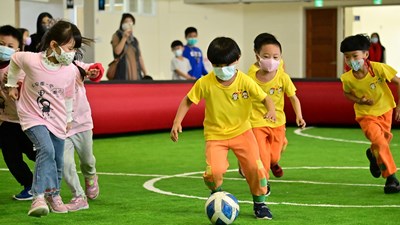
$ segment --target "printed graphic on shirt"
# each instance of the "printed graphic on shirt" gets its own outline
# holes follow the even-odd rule
[[[244,99],[248,99],[249,97],[249,95],[247,91],[245,90],[239,90],[235,92],[232,95],[232,99],[235,101],[239,100],[239,97],[242,97]]]
[[[376,89],[377,85],[382,83],[383,81],[383,79],[382,78],[378,78],[376,81],[371,83],[370,85],[370,89],[372,90]]]
[[[37,106],[38,106],[42,113],[42,117],[45,119],[52,119],[56,117],[52,114],[53,109],[51,101],[48,99],[55,99],[53,98],[62,99],[64,98],[64,89],[62,88],[57,87],[53,84],[47,83],[43,81],[40,82],[36,82],[32,84],[32,88],[36,90],[36,93],[38,93],[37,102]],[[47,93],[46,90],[50,90]]]
[[[198,51],[190,51],[190,53],[191,57],[195,58],[197,63],[200,63],[200,58],[202,57],[202,53]]]
[[[45,91],[43,90],[41,90],[38,92],[39,96],[37,99],[37,103],[39,108],[40,108],[42,112],[42,116],[45,118],[55,118],[51,116],[50,117],[50,113],[52,109],[51,106],[51,102],[43,97],[45,93]]]
[[[275,87],[270,88],[269,92],[267,93],[270,95],[274,95],[275,93],[279,94],[282,93],[282,87],[277,86]]]

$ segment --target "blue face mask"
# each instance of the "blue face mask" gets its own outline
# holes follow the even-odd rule
[[[197,38],[188,38],[187,41],[188,45],[193,46],[198,42]]]
[[[236,71],[236,64],[234,64],[234,65],[222,67],[214,67],[213,69],[216,76],[220,79],[224,81],[228,81],[229,80],[235,75]]]
[[[0,48],[0,61],[10,61],[11,57],[11,55],[15,53],[15,50],[11,48],[4,46],[1,45]]]
[[[357,71],[361,69],[364,64],[364,59],[358,59],[360,60],[355,60],[347,61],[348,66],[352,68],[352,70]]]

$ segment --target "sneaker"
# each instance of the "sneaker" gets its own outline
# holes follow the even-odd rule
[[[89,205],[86,198],[83,196],[78,196],[78,197],[71,198],[73,199],[67,204],[65,204],[69,212],[72,212],[84,209],[88,209],[89,207]]]
[[[32,216],[37,217],[45,216],[49,213],[49,209],[44,198],[45,197],[39,197],[35,199],[34,199],[31,205],[31,208],[28,213],[28,216]]]
[[[55,195],[57,196],[50,196],[46,197],[46,200],[47,202],[50,206],[51,211],[55,213],[67,213],[68,211],[67,207],[64,204],[60,195]]]
[[[99,194],[98,177],[99,176],[95,175],[91,178],[85,178],[86,194],[87,198],[91,199],[95,199],[97,198]]]
[[[254,203],[253,210],[254,208],[255,217],[258,219],[265,219],[270,220],[272,219],[272,215],[269,208],[268,207],[265,203]]]
[[[276,164],[271,166],[271,170],[273,174],[276,178],[279,178],[283,176],[283,171],[281,167],[280,168],[279,164]]]
[[[393,175],[392,175],[387,178],[386,183],[384,187],[384,193],[387,194],[399,193],[400,191],[400,186],[399,182],[395,176]]]
[[[270,183],[268,180],[267,185],[267,194],[266,192],[265,196],[270,196],[271,192]]]
[[[373,177],[378,178],[381,176],[381,172],[379,167],[376,161],[376,159],[374,155],[373,154],[369,147],[366,151],[366,155],[370,163],[369,170],[370,168],[370,173],[371,173]]]
[[[17,200],[32,200],[33,198],[32,192],[31,191],[31,187],[29,186],[30,187],[25,187],[19,194],[15,195],[13,195],[13,198]]]

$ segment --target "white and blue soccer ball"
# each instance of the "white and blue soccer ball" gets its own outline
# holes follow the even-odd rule
[[[205,207],[205,211],[207,216],[212,224],[219,225],[223,225],[232,224],[235,220],[239,214],[240,209],[239,207],[238,200],[231,194],[227,192],[222,191],[216,192],[211,195],[206,202]]]

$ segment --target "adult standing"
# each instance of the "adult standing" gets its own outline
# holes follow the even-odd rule
[[[120,58],[118,63],[116,72],[114,80],[141,80],[147,73],[141,53],[139,46],[138,40],[133,34],[133,28],[135,24],[135,19],[133,15],[129,13],[124,13],[121,19],[119,29],[113,34],[111,43],[112,45],[114,58]]]
[[[24,52],[25,51],[36,52],[40,52],[41,50],[40,44],[43,36],[50,27],[52,26],[53,22],[53,18],[51,14],[47,12],[42,12],[44,13],[39,14],[36,24],[37,31],[35,33],[30,36],[31,37],[31,41],[30,45],[25,46]]]
[[[196,45],[198,41],[197,36],[198,38],[198,33],[196,28],[194,27],[187,27],[185,31],[185,37],[187,41],[187,45],[185,46],[184,47],[183,56],[188,59],[189,59],[191,65],[191,69],[188,74],[197,79],[204,75],[208,74],[207,70],[206,70],[204,65],[202,52],[199,48],[194,45]]]
[[[369,50],[369,59],[372,61],[378,62],[385,63],[385,47],[381,45],[379,34],[377,33],[372,33],[371,36],[370,42],[371,40],[371,42]]]

